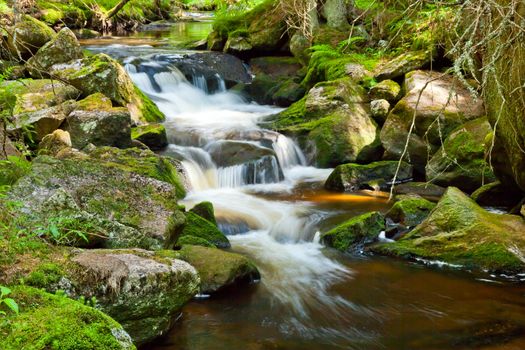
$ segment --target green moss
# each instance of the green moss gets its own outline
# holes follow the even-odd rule
[[[62,11],[54,9],[49,9],[42,11],[42,20],[48,24],[53,25],[60,21],[64,17],[64,13]]]
[[[401,223],[409,227],[413,227],[421,223],[429,214],[436,205],[433,203],[419,196],[409,195],[411,196],[397,196],[396,201],[385,217],[391,218],[394,222]]]
[[[135,86],[135,92],[141,102],[137,103],[137,104],[142,116],[141,120],[145,121],[149,123],[157,123],[165,121],[165,115],[163,114],[152,100]]]
[[[183,246],[187,245],[200,246],[212,248],[216,248],[216,246],[205,239],[204,238],[187,235],[184,236],[180,237],[177,242],[178,247],[179,246]]]
[[[217,224],[214,212],[214,207],[212,203],[207,201],[199,203],[193,207],[190,211],[209,221],[215,225],[217,225]]]
[[[195,213],[190,211],[186,215],[187,219],[187,223],[182,232],[180,237],[189,236],[201,238],[207,241],[212,243],[218,247],[229,247],[230,245],[229,241],[225,235],[211,222],[203,218]]]
[[[40,288],[46,288],[59,282],[61,278],[65,275],[64,267],[54,263],[50,262],[41,264],[24,279],[25,284],[35,287]]]
[[[77,109],[81,110],[90,111],[95,111],[100,110],[104,111],[109,110],[113,107],[110,99],[101,93],[96,93],[91,95],[90,95],[84,99],[79,101],[77,104]]]
[[[383,215],[378,212],[371,212],[353,218],[322,235],[322,241],[329,246],[339,250],[345,252],[355,249],[360,249],[362,245],[374,241],[377,237],[385,228],[385,220]]]
[[[15,287],[11,295],[17,302],[21,311],[18,316],[9,315],[0,321],[0,334],[2,338],[2,348],[6,350],[26,349],[31,350],[42,350],[46,349],[55,350],[109,350],[136,349],[131,343],[131,339],[125,333],[120,325],[108,316],[99,311],[64,297],[53,295],[28,287]]]

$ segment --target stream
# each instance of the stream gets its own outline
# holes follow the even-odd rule
[[[281,109],[246,102],[242,97],[226,90],[226,86],[219,74],[212,85],[197,72],[189,79],[169,62],[184,53],[173,48],[171,44],[204,38],[211,27],[208,22],[177,23],[168,29],[145,32],[127,37],[115,37],[83,41],[86,48],[95,52],[104,52],[121,60],[137,86],[150,96],[165,114],[170,146],[161,153],[181,160],[191,190],[182,202],[188,209],[202,201],[212,201],[221,230],[227,234],[232,244],[232,250],[251,257],[260,269],[261,280],[242,289],[231,289],[208,298],[196,299],[185,306],[181,320],[163,341],[146,348],[152,350],[239,349],[525,349],[525,287],[518,284],[504,283],[488,276],[476,276],[438,265],[430,267],[379,257],[343,255],[319,244],[319,234],[350,218],[372,210],[385,212],[390,207],[384,193],[367,191],[350,194],[336,194],[323,191],[323,184],[332,169],[318,169],[307,163],[305,156],[292,139],[259,126],[266,116],[276,113]],[[220,156],[231,147],[251,150],[259,155],[243,161]]]

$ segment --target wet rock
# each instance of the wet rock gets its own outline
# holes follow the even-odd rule
[[[321,238],[324,243],[329,246],[344,252],[348,252],[361,249],[363,245],[371,243],[376,240],[379,235],[385,228],[385,218],[380,212],[371,212],[353,218],[347,221],[333,229],[323,234]]]
[[[408,182],[395,185],[394,190],[394,194],[407,195],[411,195],[413,194],[418,195],[426,199],[437,202],[442,196],[445,193],[446,189],[442,187],[438,186],[434,184],[423,182]]]
[[[371,100],[386,100],[391,103],[394,103],[398,101],[400,96],[401,91],[401,87],[395,81],[389,80],[385,80],[375,85],[370,89],[369,94]]]
[[[488,162],[486,150],[491,142],[492,130],[486,118],[481,118],[466,123],[451,133],[444,142],[442,146],[433,156],[425,167],[427,181],[431,182],[444,187],[453,186],[457,187],[466,192],[472,192],[485,183],[495,181],[496,179]]]
[[[141,142],[153,150],[160,150],[165,148],[168,144],[166,129],[163,125],[159,124],[148,124],[150,125],[137,126],[131,130],[131,137],[133,140],[137,140]]]
[[[186,213],[186,222],[180,234],[180,238],[185,237],[195,237],[206,240],[208,242],[219,248],[228,248],[231,246],[229,241],[227,237],[219,230],[217,224],[202,217],[195,212],[189,211],[191,212]],[[181,246],[181,241],[177,243]]]
[[[214,207],[212,203],[205,201],[207,202],[203,202],[199,203],[193,207],[190,211],[207,220],[215,225],[217,225],[217,221],[216,220],[214,211]]]
[[[384,123],[389,112],[390,108],[390,104],[387,100],[381,99],[383,100],[375,100],[371,101],[371,113],[375,120],[381,123]]]
[[[7,28],[10,33],[8,37],[8,45],[12,55],[15,57],[22,59],[28,59],[33,54],[34,54],[43,46],[55,36],[55,32],[44,23],[28,15],[23,15],[20,21],[17,22],[13,28]]]
[[[189,263],[198,271],[201,281],[200,292],[205,294],[214,293],[230,286],[251,282],[260,279],[259,271],[252,261],[242,255],[223,251],[219,249],[199,246],[185,245],[179,252],[179,258]]]
[[[137,345],[147,343],[164,334],[170,329],[178,313],[183,305],[198,293],[200,281],[196,270],[189,263],[142,250],[92,250],[79,253],[71,260],[82,271],[76,282],[77,289],[74,293],[88,298],[96,297],[100,309],[117,320],[131,336]]]
[[[390,210],[384,215],[388,218],[409,228],[417,226],[426,219],[431,211],[436,205],[436,204],[425,199],[417,195],[401,195],[396,197],[396,201]]]
[[[525,271],[525,240],[523,236],[525,229],[525,220],[518,216],[494,214],[484,210],[466,195],[456,188],[450,187],[427,219],[408,234],[396,242],[373,245],[372,250],[377,253],[408,258],[420,258],[430,260],[436,260],[461,266],[466,269],[480,270],[511,275]]]
[[[376,183],[380,186],[384,186],[388,187],[392,182],[399,166],[396,182],[404,182],[411,179],[413,169],[411,165],[403,162],[399,165],[399,162],[391,161],[381,161],[365,165],[355,164],[346,164],[338,166],[329,176],[325,184],[325,188],[329,190],[342,192],[347,191],[356,191],[365,188],[370,188],[370,183]]]
[[[51,74],[72,85],[82,92],[84,97],[97,93],[101,93],[108,97],[114,102],[116,106],[127,107],[134,122],[154,122],[163,121],[165,117],[158,109],[153,102],[136,87],[127,73],[121,65],[115,60],[104,54],[98,54],[82,59],[63,64],[56,64],[51,67],[50,72]]]
[[[380,159],[381,148],[379,144],[377,125],[370,115],[368,100],[363,88],[349,78],[344,78],[335,81],[320,83],[310,90],[306,97],[295,103],[286,110],[270,118],[272,129],[297,137],[307,153],[313,154],[318,166],[323,167],[337,166],[338,164],[350,162],[368,162]]]
[[[475,100],[467,89],[461,86],[450,76],[435,72],[414,71],[407,75],[405,84],[408,94],[400,100],[389,114],[381,131],[381,141],[385,150],[385,159],[399,159],[403,153],[409,133],[412,122],[415,116],[415,127],[410,136],[407,158],[419,172],[423,173],[428,159],[441,145],[441,140],[446,137],[454,130],[468,121],[482,117],[484,113],[483,105],[481,100]],[[439,124],[435,121],[439,119]]]
[[[73,32],[68,28],[63,28],[56,36],[37,51],[36,54],[27,61],[26,66],[30,74],[34,78],[40,78],[48,76],[49,68],[55,64],[66,63],[73,60],[82,58],[83,54],[82,49]]]
[[[8,314],[4,317],[5,322],[0,323],[0,332],[3,336],[2,345],[5,349],[18,349],[32,343],[36,348],[66,349],[72,346],[76,349],[125,350],[135,350],[131,337],[115,320],[98,310],[63,296],[50,294],[37,289],[23,286],[18,286],[12,289],[11,297],[15,299],[20,309],[20,315]]]
[[[72,148],[72,144],[70,134],[66,131],[58,129],[52,133],[45,136],[42,140],[38,146],[38,155],[46,155],[55,156],[61,151],[68,148]]]
[[[525,197],[524,193],[517,188],[502,184],[499,180],[480,187],[472,193],[471,198],[477,203],[482,206],[487,206],[511,208],[515,206]]]
[[[418,52],[407,52],[398,56],[381,67],[375,78],[380,81],[397,79],[412,71],[425,68],[431,64],[432,56],[429,52],[423,51]]]
[[[256,161],[268,156],[272,157],[275,156],[275,152],[271,149],[257,145],[257,144],[249,142],[225,140],[215,142],[207,147],[207,149],[215,163],[221,167],[227,167]]]

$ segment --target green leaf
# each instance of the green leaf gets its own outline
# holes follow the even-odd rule
[[[0,299],[10,294],[11,292],[12,291],[8,288],[3,286],[0,286]]]
[[[19,309],[18,305],[14,300],[10,298],[7,298],[3,300],[3,303],[10,309],[15,313],[18,315],[19,313]]]

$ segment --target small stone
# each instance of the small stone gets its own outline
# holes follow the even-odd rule
[[[374,119],[382,123],[385,121],[390,109],[390,104],[387,100],[383,99],[379,100],[373,100],[370,105],[371,107],[371,112]]]

